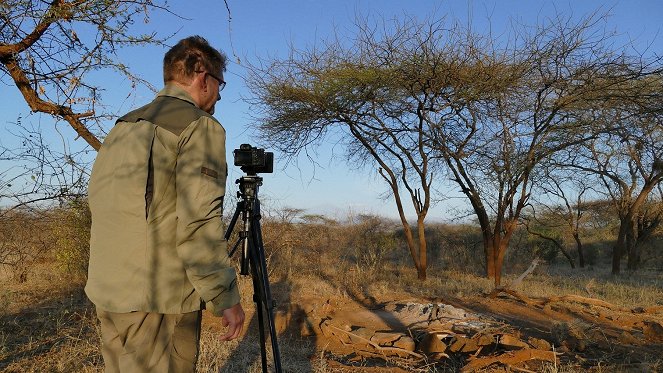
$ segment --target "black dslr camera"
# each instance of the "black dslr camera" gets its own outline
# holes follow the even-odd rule
[[[245,172],[250,175],[255,175],[259,173],[273,173],[273,152],[266,152],[262,149],[254,147],[249,144],[242,144],[239,149],[235,149],[233,152],[234,156],[234,165],[240,167]]]

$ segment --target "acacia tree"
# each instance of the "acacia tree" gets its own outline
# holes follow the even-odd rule
[[[487,275],[495,279],[495,286],[500,285],[504,257],[524,209],[529,203],[534,187],[546,176],[541,167],[545,161],[568,148],[593,139],[598,131],[589,113],[615,102],[617,96],[625,97],[633,93],[628,83],[642,77],[626,58],[610,44],[610,37],[598,27],[604,17],[591,16],[576,22],[562,16],[532,29],[523,28],[514,33],[515,37],[500,48],[495,47],[483,54],[493,57],[495,66],[506,66],[501,73],[497,68],[492,78],[504,81],[503,89],[492,96],[482,97],[458,112],[452,121],[440,122],[431,126],[434,130],[432,137],[461,191],[466,195],[479,222],[483,235]]]
[[[539,164],[556,153],[595,137],[596,128],[586,113],[614,101],[616,95],[627,95],[628,82],[641,76],[629,70],[630,64],[609,45],[609,36],[601,32],[598,23],[604,18],[591,16],[576,23],[559,17],[527,34],[525,27],[501,49],[486,38],[456,26],[444,31],[440,22],[418,23],[413,19],[391,24],[391,33],[379,34],[362,23],[352,44],[346,46],[338,41],[305,51],[292,51],[290,57],[254,68],[250,81],[261,116],[258,125],[266,142],[288,154],[295,154],[320,144],[328,134],[335,133],[360,160],[372,159],[392,190],[406,234],[410,251],[421,278],[425,265],[424,219],[429,205],[434,169],[440,176],[442,163],[467,198],[481,226],[486,260],[486,274],[500,284],[502,265],[509,243],[539,175]],[[418,216],[419,239],[418,254],[402,208],[400,193],[401,187],[408,191]]]
[[[433,179],[436,174],[432,145],[428,138],[430,121],[426,118],[432,106],[458,106],[459,102],[451,101],[449,85],[455,83],[466,71],[462,65],[453,62],[463,60],[466,50],[456,47],[454,41],[460,36],[444,29],[441,22],[416,23],[412,18],[402,22],[384,23],[384,32],[379,32],[364,21],[357,22],[357,33],[348,45],[337,39],[326,42],[323,47],[299,51],[293,50],[289,57],[251,67],[249,86],[255,97],[254,103],[259,114],[257,124],[265,142],[286,154],[292,156],[313,150],[327,139],[343,143],[346,147],[349,165],[370,165],[388,185],[402,223],[408,248],[420,279],[426,279],[427,255],[425,232],[425,219],[431,204]],[[416,214],[417,235],[413,233],[404,205],[408,199]]]
[[[98,149],[101,144],[89,125],[103,114],[98,112],[101,88],[88,80],[90,73],[102,69],[112,69],[126,76],[134,82],[147,83],[131,73],[117,58],[117,51],[122,47],[162,42],[153,34],[135,35],[132,28],[137,17],[141,15],[147,20],[149,10],[163,7],[150,0],[99,1],[95,0],[57,0],[45,1],[23,0],[5,0],[0,5],[0,61],[3,82],[9,79],[20,92],[32,111],[46,113],[65,120],[92,148]]]
[[[621,270],[621,259],[628,253],[627,269],[636,270],[640,263],[640,248],[644,239],[657,228],[661,221],[660,210],[647,208],[651,201],[651,195],[663,180],[663,118],[659,110],[651,112],[613,112],[611,116],[605,116],[607,129],[601,136],[584,144],[581,149],[576,149],[573,160],[568,166],[598,176],[602,187],[601,191],[617,212],[620,222],[618,236],[613,247],[612,274],[618,274]],[[645,80],[647,87],[653,80]]]
[[[93,75],[100,70],[108,71],[124,77],[134,85],[144,84],[153,89],[146,81],[132,74],[119,58],[117,52],[122,48],[163,42],[153,33],[140,34],[137,23],[142,24],[148,22],[150,12],[167,9],[154,0],[51,0],[47,1],[27,0],[5,0],[0,3],[0,81],[7,86],[13,86],[18,90],[32,113],[42,113],[55,117],[54,125],[63,120],[94,150],[98,150],[101,143],[99,139],[103,134],[101,122],[112,115],[102,103],[103,88]],[[12,162],[23,162],[22,169],[7,173],[2,181],[2,194],[10,195],[20,204],[30,200],[65,196],[85,183],[84,164],[79,150],[71,150],[66,145],[61,149],[48,149],[42,140],[41,134],[34,131],[24,118],[16,118],[18,146],[0,144],[4,153],[11,156]],[[25,177],[36,180],[28,189],[16,190],[16,180]],[[11,122],[6,123],[5,133],[9,132]]]

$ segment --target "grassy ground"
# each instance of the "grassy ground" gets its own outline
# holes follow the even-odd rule
[[[49,263],[41,263],[31,270],[25,282],[13,281],[7,270],[3,271],[3,287],[1,296],[0,333],[0,370],[4,372],[102,372],[102,364],[98,347],[98,330],[93,308],[82,292],[80,283],[72,283]],[[411,269],[386,266],[384,270],[374,274],[353,270],[343,272],[335,271],[330,268],[315,270],[285,279],[281,276],[274,276],[274,297],[278,299],[308,297],[334,297],[388,299],[405,295],[431,297],[450,295],[458,297],[483,295],[492,288],[490,281],[472,274],[448,271],[433,272],[425,283],[420,283]],[[632,307],[661,305],[663,297],[660,272],[614,278],[601,269],[567,271],[561,268],[543,268],[526,280],[522,292],[531,296],[544,296],[564,294],[592,295],[615,304]],[[248,333],[242,340],[226,343],[218,341],[219,330],[218,321],[206,316],[203,328],[199,372],[259,372],[261,368],[259,344],[253,320],[246,324]],[[284,367],[286,372],[324,372],[345,371],[332,363],[341,358],[320,347],[320,341],[300,336],[295,333],[284,333],[279,338]],[[243,303],[247,309],[247,320],[252,320],[252,309],[250,279],[242,279]],[[544,366],[546,372],[573,372],[572,365],[564,366]],[[595,367],[596,372],[618,371],[619,366]],[[284,281],[288,283],[287,290],[283,285]],[[427,371],[438,371],[439,367]]]
[[[493,282],[481,276],[476,264],[481,254],[449,245],[431,258],[427,281],[419,281],[408,257],[394,236],[359,225],[340,227],[328,224],[302,227],[291,224],[266,222],[263,227],[273,294],[279,304],[297,304],[305,308],[307,302],[322,303],[329,299],[343,299],[356,302],[373,303],[406,298],[439,299],[450,297],[461,299],[482,298],[493,289]],[[74,269],[81,259],[70,240],[48,241],[43,237],[33,243],[38,231],[52,236],[52,228],[38,226],[40,220],[16,225],[2,234],[18,245],[45,243],[38,251],[0,268],[0,372],[102,372],[103,363],[99,351],[99,332],[93,307],[82,292],[84,280]],[[573,269],[562,261],[557,264],[542,264],[516,289],[528,297],[546,297],[565,294],[572,294],[600,299],[627,308],[663,306],[663,270],[655,267],[630,274],[612,276],[607,265],[596,265],[581,269]],[[352,356],[338,354],[330,349],[323,338],[314,336],[304,337],[296,330],[285,330],[278,338],[285,372],[408,371],[422,372],[455,371],[460,367],[451,360],[447,365],[418,363],[409,365],[408,361],[395,359],[386,364],[378,360],[363,360],[353,365],[365,365],[354,370],[344,365]],[[206,314],[203,324],[199,372],[261,372],[260,351],[253,310],[251,278],[241,278],[242,302],[247,312],[247,333],[241,340],[225,343],[216,339],[220,332],[219,320]],[[642,369],[625,366],[614,360],[604,360],[590,368],[595,372],[663,371],[663,360],[651,361]],[[510,283],[528,266],[531,259],[524,255],[520,262],[511,259],[504,278],[504,284]],[[567,361],[560,365],[542,365],[539,371],[552,373],[588,371],[586,364],[580,369],[578,362]],[[65,258],[58,248],[68,244]],[[24,227],[25,235],[20,235],[18,227]]]

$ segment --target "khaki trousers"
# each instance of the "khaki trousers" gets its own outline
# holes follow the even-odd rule
[[[201,311],[197,311],[183,314],[164,314],[140,312],[120,313],[108,312],[97,308],[97,316],[101,322],[102,354],[104,360],[106,373],[185,373],[194,372],[198,355],[201,319],[202,315]]]

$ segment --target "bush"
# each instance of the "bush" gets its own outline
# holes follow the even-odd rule
[[[9,270],[13,277],[19,282],[25,282],[33,264],[44,259],[47,254],[50,243],[47,220],[44,216],[43,211],[23,208],[0,211],[0,263],[4,268]]]
[[[484,263],[484,256],[482,239],[480,229],[475,226],[467,224],[450,225],[448,224],[428,224],[426,231],[426,237],[429,256],[429,266],[437,263],[444,270],[454,270],[471,271],[479,273],[483,273]]]
[[[90,238],[91,216],[87,201],[83,199],[75,199],[67,202],[63,207],[54,209],[51,213],[51,232],[53,236],[55,247],[55,257],[59,269],[76,279],[85,279],[87,275],[87,269],[89,258],[89,244]]]
[[[395,232],[394,224],[389,220],[373,215],[359,215],[351,224],[346,227],[344,234],[347,238],[346,247],[347,252],[352,253],[352,258],[358,270],[365,270],[369,275],[373,275],[375,272],[383,267],[387,255],[395,250],[398,244]]]

